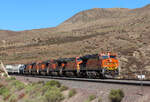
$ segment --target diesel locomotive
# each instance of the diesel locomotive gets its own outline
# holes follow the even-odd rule
[[[31,63],[29,64],[25,64],[24,71],[22,71],[22,74],[26,74],[26,75],[30,74],[35,75],[43,75],[54,76],[58,76],[79,77],[97,78],[101,78],[114,77],[118,75],[118,70],[119,62],[117,58],[117,55],[112,53],[100,53],[102,54],[97,54],[87,55],[79,57],[69,58],[63,58],[52,60],[43,61]]]

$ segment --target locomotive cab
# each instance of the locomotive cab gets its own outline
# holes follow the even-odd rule
[[[117,55],[116,54],[108,53],[104,54],[104,53],[100,55],[100,59],[101,63],[102,71],[103,74],[110,75],[114,77],[114,76],[118,75],[118,62]]]

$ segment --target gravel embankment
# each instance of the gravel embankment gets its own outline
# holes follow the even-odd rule
[[[78,81],[62,80],[57,80],[60,82],[64,85],[69,87],[70,88],[74,88],[78,90],[78,92],[82,92],[81,97],[87,94],[87,93],[90,94],[90,93],[95,94],[99,97],[100,95],[102,98],[102,100],[106,100],[103,102],[109,102],[108,97],[108,95],[111,89],[122,89],[124,91],[125,95],[125,96],[122,102],[148,102],[150,99],[150,87],[146,86],[143,86],[143,92],[144,96],[140,95],[141,93],[141,87],[139,86],[128,85],[114,84],[101,83],[85,82]],[[26,83],[30,82],[45,81],[52,80],[52,79],[36,78],[30,77],[16,76],[17,79],[22,81]],[[77,100],[74,100],[74,102],[77,102]],[[95,101],[97,100],[93,101],[93,102],[97,102]]]

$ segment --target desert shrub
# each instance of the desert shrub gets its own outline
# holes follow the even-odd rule
[[[69,92],[68,96],[69,98],[75,95],[76,94],[76,90],[75,89],[71,89]]]
[[[36,102],[35,100],[33,101],[33,99],[27,97],[23,99],[23,102]],[[37,102],[42,102],[44,101],[40,101],[38,100]]]
[[[3,76],[5,77],[9,77],[8,76],[5,72]]]
[[[7,76],[6,81],[15,80],[17,79],[14,77],[8,77]]]
[[[8,101],[11,102],[17,102],[17,96],[13,94],[14,95],[11,95]]]
[[[88,98],[87,102],[90,102],[96,98],[96,95],[90,95]]]
[[[12,81],[11,85],[14,86],[19,90],[23,89],[25,87],[24,83],[21,82],[17,80],[13,80],[15,81]]]
[[[25,93],[21,93],[20,95],[19,93],[18,99],[22,99],[25,95]]]
[[[31,84],[30,84],[26,86],[25,89],[25,93],[29,93],[32,89],[33,88]]]
[[[98,102],[102,102],[102,98],[100,97],[98,97]]]
[[[2,95],[7,92],[9,92],[9,89],[4,86],[0,88],[0,95]]]
[[[46,82],[45,85],[47,87],[61,87],[61,86],[60,82],[53,80]]]
[[[3,95],[3,99],[6,100],[11,96],[10,92],[8,91],[9,92],[5,92]]]
[[[3,83],[0,83],[0,88],[5,86],[4,85]]]
[[[14,77],[10,77],[10,80],[16,80],[16,78]]]
[[[38,84],[33,83],[28,85],[25,87],[25,93],[30,93],[31,94],[36,92],[38,92],[36,91],[40,89]]]
[[[58,88],[54,87],[52,89],[47,91],[44,96],[45,96],[45,101],[43,102],[59,102],[64,99],[63,95],[62,94]]]
[[[45,82],[43,81],[38,81],[37,84],[41,84],[44,85]]]
[[[90,95],[89,97],[89,101],[91,101],[95,99],[97,97],[94,95]]]
[[[94,100],[95,98],[96,100],[96,96],[94,95],[90,95],[86,101],[84,102],[90,102]],[[100,100],[100,102],[101,102],[101,101]]]
[[[68,89],[68,87],[66,86],[61,86],[60,89],[60,91],[64,91]]]
[[[5,100],[9,98],[10,94],[9,89],[5,87],[1,87],[0,90],[0,95],[2,95],[4,99]]]
[[[35,97],[39,96],[42,92],[42,88],[40,87],[43,87],[39,84],[35,84],[37,85],[32,86],[30,91],[30,95],[34,97]],[[43,95],[45,93],[43,90]],[[45,89],[45,91],[46,91],[46,90]]]
[[[109,95],[109,99],[112,101],[110,102],[121,102],[121,100],[122,100],[124,96],[124,92],[120,89],[116,90],[113,89],[113,91],[112,89]]]

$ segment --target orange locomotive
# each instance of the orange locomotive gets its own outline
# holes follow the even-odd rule
[[[80,57],[80,58],[82,61],[82,63],[80,65],[80,71],[81,73],[90,77],[95,77],[93,78],[100,77],[116,77],[114,76],[118,75],[118,64],[119,64],[116,54],[107,53],[103,54],[105,53],[101,54],[98,54],[88,55]]]
[[[25,67],[23,74],[32,74],[32,70],[35,64],[36,63],[32,63],[30,64],[26,64]]]
[[[119,63],[116,54],[108,53],[103,53],[99,54],[87,55],[81,57],[69,58],[63,58],[55,60],[51,60],[47,61],[34,63],[26,65],[25,72],[29,74],[33,74],[34,73],[38,75],[44,73],[44,75],[47,75],[72,76],[86,77],[95,78],[109,77],[109,76],[113,77],[117,75],[118,75],[118,67]]]
[[[104,74],[110,75],[115,76],[113,75],[118,75],[118,72],[119,62],[117,58],[117,55],[115,54],[109,53],[105,53],[107,54],[100,54],[101,63],[101,67]]]

